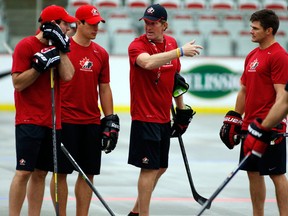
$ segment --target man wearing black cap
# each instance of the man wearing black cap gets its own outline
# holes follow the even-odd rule
[[[60,95],[60,79],[66,81],[70,81],[74,74],[74,69],[67,55],[69,51],[69,39],[65,34],[69,29],[69,23],[75,22],[76,18],[70,16],[64,8],[56,5],[52,5],[45,8],[40,15],[39,22],[41,22],[40,29],[36,35],[26,37],[19,42],[15,48],[13,56],[12,71],[12,78],[15,91],[14,95],[15,99],[16,114],[15,118],[16,152],[17,158],[16,171],[10,186],[9,199],[9,216],[17,216],[21,215],[21,209],[26,197],[26,190],[27,188],[28,208],[28,215],[40,215],[45,186],[45,178],[48,171],[53,171],[53,162],[52,135],[52,107],[54,105],[57,118],[55,123],[57,135],[60,128],[60,110],[61,106]],[[54,80],[54,104],[51,105],[51,76],[50,69],[55,67]],[[51,47],[49,41],[53,43]]]
[[[174,137],[185,132],[195,112],[189,106],[184,103],[182,95],[175,98],[176,106],[176,117],[171,129],[170,116],[170,108],[171,108],[175,74],[180,72],[181,66],[179,57],[183,56],[192,57],[200,54],[199,50],[202,46],[194,44],[195,40],[190,42],[181,47],[178,47],[176,40],[164,33],[168,26],[167,19],[167,13],[164,7],[158,4],[152,4],[145,10],[144,15],[140,20],[144,20],[145,24],[145,33],[131,43],[128,50],[129,54],[130,70],[131,115],[132,119],[128,163],[140,168],[140,173],[138,183],[138,195],[137,200],[129,216],[148,216],[151,197],[158,180],[168,167],[168,158],[170,142],[170,136]]]

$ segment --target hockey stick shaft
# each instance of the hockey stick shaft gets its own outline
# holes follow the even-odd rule
[[[80,173],[82,177],[95,194],[106,209],[110,214],[111,216],[115,216],[115,215],[111,209],[109,207],[102,197],[96,189],[92,183],[81,168],[77,163],[69,152],[61,142],[61,148],[63,152],[67,157],[76,170]]]
[[[52,113],[52,134],[53,152],[53,160],[54,170],[53,174],[54,176],[54,183],[55,207],[56,215],[59,216],[59,211],[58,192],[58,179],[57,175],[58,171],[57,150],[56,128],[56,119],[55,104],[55,100],[54,81],[54,70],[55,69],[51,68],[50,73],[51,91],[51,95]]]
[[[189,165],[186,152],[185,149],[182,137],[179,133],[178,138],[178,139],[182,155],[183,158],[186,171],[189,183],[192,193],[194,200],[200,204],[200,205],[204,205],[204,204],[207,200],[207,199],[199,195],[195,188],[192,178],[192,176]],[[173,104],[172,103],[171,110],[173,118],[174,120],[176,116],[176,115]],[[209,206],[208,207],[209,209]]]
[[[8,71],[0,74],[0,78],[6,77],[7,75],[11,75],[11,71]]]
[[[236,168],[231,172],[223,182],[209,198],[202,207],[198,214],[196,215],[198,216],[202,215],[202,214],[208,207],[209,205],[210,207],[212,202],[216,197],[224,188],[231,180],[242,167],[246,162],[249,157],[250,157],[251,153],[250,151],[240,162]]]

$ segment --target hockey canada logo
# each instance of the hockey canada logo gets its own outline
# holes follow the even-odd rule
[[[91,69],[93,65],[93,63],[86,57],[84,58],[80,61],[80,65],[83,70],[91,71]]]
[[[183,76],[188,84],[189,84],[189,88],[188,92],[193,95],[202,98],[209,98],[209,99],[222,97],[227,95],[232,92],[239,90],[240,86],[240,79],[241,73],[236,73],[225,67],[220,65],[208,64],[204,64],[206,65],[201,65],[194,68],[190,70],[183,74]]]
[[[152,14],[153,14],[155,10],[153,9],[155,8],[151,7],[147,9],[147,13]]]
[[[26,165],[26,161],[24,159],[20,159],[19,161],[19,165],[24,166]]]

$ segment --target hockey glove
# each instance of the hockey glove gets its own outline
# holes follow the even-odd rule
[[[59,25],[50,22],[46,22],[48,23],[44,23],[41,27],[42,32],[43,30],[43,38],[45,38],[52,41],[52,45],[56,46],[57,48],[58,49],[64,53],[70,52],[69,46],[70,48],[70,40],[68,36],[64,34],[59,26]]]
[[[173,97],[176,98],[187,92],[189,88],[189,84],[187,84],[184,78],[185,77],[183,77],[178,73],[176,73],[174,77],[174,82],[173,93]]]
[[[176,106],[176,111],[175,116],[173,119],[173,124],[171,128],[171,137],[177,137],[180,135],[184,134],[188,127],[192,119],[196,112],[194,111],[193,110],[190,106],[186,105],[186,109],[178,109]]]
[[[241,133],[242,121],[243,123],[242,118],[240,114],[234,111],[230,110],[225,116],[224,119],[223,124],[220,130],[220,134],[219,134],[222,141],[229,149],[233,149],[235,145],[239,144],[240,142],[240,138],[238,135]]]
[[[54,46],[50,46],[41,50],[41,51],[34,54],[32,62],[32,67],[40,73],[42,73],[50,68],[51,68],[59,64],[60,63],[60,59],[59,52]]]
[[[262,120],[258,118],[257,117],[248,127],[248,134],[244,142],[243,151],[244,149],[244,153],[245,157],[250,151],[254,155],[260,158],[262,157],[262,156],[265,152],[270,142],[272,134],[272,131],[267,129],[262,126],[261,125]]]
[[[282,122],[280,123],[276,126],[277,127],[272,128],[271,145],[278,144],[283,141],[282,140],[286,137],[280,135],[279,137],[279,134],[282,134],[286,133],[286,129],[287,127],[286,123]]]
[[[101,140],[102,149],[106,154],[111,152],[111,151],[115,149],[118,139],[118,135],[120,128],[119,119],[118,115],[111,114],[101,119],[102,135],[102,142]]]

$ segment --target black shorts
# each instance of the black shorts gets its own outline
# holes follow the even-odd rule
[[[242,170],[251,171],[255,171],[260,173],[260,175],[276,175],[285,174],[286,172],[286,141],[285,136],[282,141],[278,144],[274,145],[269,145],[265,152],[261,158],[254,156],[250,156],[247,160],[247,161],[241,169]],[[240,157],[240,161],[243,159],[244,155],[243,150],[243,146],[244,140],[242,140],[241,147]]]
[[[52,133],[52,129],[47,127],[40,126],[29,124],[23,124],[19,125],[16,125],[16,129],[15,133],[16,139],[16,155],[17,161],[16,170],[34,171],[35,168],[46,171],[53,171],[54,166],[53,165],[53,150]],[[60,142],[59,132],[57,129],[56,134],[56,142],[59,146]]]
[[[171,126],[170,122],[164,124],[154,123],[150,123],[138,121],[132,121],[131,128],[130,141],[129,152],[128,163],[137,167],[147,169],[151,169],[168,168],[168,162],[170,143]]]
[[[61,140],[63,144],[80,167],[85,174],[96,175],[100,174],[101,160],[101,129],[100,125],[92,124],[86,125],[74,124],[62,123]],[[74,167],[62,151],[58,155],[58,172],[68,174],[73,172]]]

